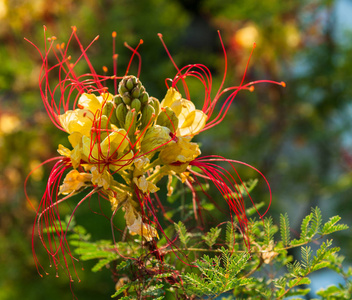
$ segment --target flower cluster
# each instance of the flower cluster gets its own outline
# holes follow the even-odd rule
[[[68,44],[56,44],[54,36],[48,40],[45,53],[41,54],[43,63],[39,81],[42,98],[46,109],[51,119],[56,126],[67,133],[70,147],[58,146],[59,157],[51,159],[56,161],[49,178],[46,190],[37,210],[37,216],[33,229],[33,237],[37,232],[55,266],[60,265],[59,253],[63,253],[64,265],[68,266],[67,255],[73,260],[66,237],[66,229],[60,225],[59,204],[78,193],[86,193],[79,202],[73,213],[81,203],[96,193],[110,202],[114,217],[117,210],[122,209],[129,234],[138,235],[147,241],[158,239],[160,233],[163,233],[156,214],[156,207],[162,207],[162,203],[156,195],[161,179],[166,177],[170,180],[175,177],[190,188],[192,193],[195,218],[199,215],[199,201],[195,186],[202,180],[212,182],[229,205],[229,214],[237,217],[240,230],[245,237],[247,229],[247,221],[243,196],[246,188],[233,165],[241,162],[217,156],[200,157],[201,153],[199,145],[193,141],[194,136],[222,121],[237,93],[243,89],[253,90],[254,81],[243,85],[243,80],[238,87],[223,88],[226,75],[226,55],[225,50],[225,73],[221,85],[216,93],[212,97],[212,78],[209,69],[204,65],[199,64],[189,65],[179,69],[172,59],[165,45],[166,50],[177,70],[177,74],[165,91],[165,97],[161,101],[149,95],[139,78],[139,70],[137,76],[128,75],[129,67],[123,76],[117,76],[116,71],[117,54],[113,53],[114,75],[99,75],[90,63],[87,52],[91,44],[84,48],[73,28]],[[201,109],[196,108],[188,91],[186,79],[193,76],[204,85],[205,91],[204,103]],[[79,58],[74,62],[68,54],[69,44],[75,39],[81,50]],[[76,65],[81,61],[85,61],[91,71],[83,75],[76,74]],[[132,52],[131,63],[134,57],[139,57],[138,47],[134,49],[128,46]],[[106,81],[112,81],[114,85],[114,92],[109,91],[105,85]],[[49,67],[49,54],[53,54],[57,64]],[[214,110],[224,93],[228,94],[219,109]],[[56,85],[51,83],[53,73],[58,74],[59,81]],[[216,165],[220,161],[227,162],[231,169]],[[178,83],[183,86],[184,94],[179,90]],[[172,188],[168,184],[168,195],[172,194]],[[251,167],[261,175],[265,178],[259,171]],[[117,34],[113,33],[114,41]],[[285,83],[272,82],[281,85]],[[212,114],[217,111],[215,118]]]

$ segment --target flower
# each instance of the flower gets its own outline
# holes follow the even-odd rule
[[[158,239],[158,231],[164,232],[158,219],[158,210],[165,212],[163,205],[155,193],[160,190],[159,186],[162,178],[167,177],[170,182],[167,186],[168,196],[174,191],[171,183],[174,177],[188,186],[191,191],[194,214],[197,221],[200,212],[197,190],[202,190],[201,180],[211,181],[228,204],[231,220],[233,213],[237,218],[242,234],[246,237],[247,223],[243,194],[247,192],[246,187],[233,164],[242,164],[252,168],[267,180],[258,170],[244,163],[217,156],[200,157],[201,151],[198,143],[192,140],[195,136],[221,122],[238,92],[245,89],[252,90],[254,84],[261,82],[269,82],[281,85],[285,84],[266,80],[243,84],[244,76],[240,85],[236,87],[223,88],[226,76],[226,54],[224,50],[225,62],[225,74],[217,92],[212,96],[212,78],[208,67],[199,64],[189,65],[179,69],[173,60],[160,35],[161,40],[177,71],[175,76],[162,101],[150,96],[139,79],[139,70],[136,76],[128,75],[129,66],[123,76],[118,76],[114,67],[114,75],[99,75],[94,69],[87,56],[87,50],[97,38],[84,48],[77,35],[77,30],[74,26],[68,45],[60,44],[54,47],[56,38],[50,38],[44,54],[35,46],[40,53],[43,61],[40,83],[42,100],[51,120],[61,130],[67,133],[68,142],[72,149],[62,145],[58,146],[59,157],[53,158],[56,162],[49,177],[46,189],[38,209],[33,231],[38,230],[38,235],[57,269],[61,262],[58,256],[59,252],[72,258],[66,237],[66,233],[60,225],[59,205],[75,194],[86,192],[76,206],[75,210],[86,200],[96,193],[111,203],[112,219],[118,209],[123,209],[126,226],[131,235],[138,235],[148,242]],[[196,108],[188,91],[186,79],[193,76],[204,85],[205,93],[204,103],[201,109]],[[82,53],[75,62],[69,54],[69,45],[75,39]],[[75,66],[85,59],[91,73],[81,75],[76,74]],[[58,85],[52,86],[49,74],[54,71],[58,71],[60,78]],[[214,117],[215,107],[225,93],[229,94]],[[226,169],[217,165],[220,161],[228,163],[232,169],[232,173]],[[53,66],[48,66],[51,53],[59,61]],[[114,91],[108,90],[104,83],[109,80],[113,82]],[[140,43],[135,49],[127,46],[133,52],[129,65],[137,52]],[[176,84],[181,81],[184,91],[184,97]],[[116,66],[117,55],[113,53],[113,62]],[[37,261],[34,250],[38,271],[41,266]],[[63,264],[68,268],[66,257]],[[58,93],[60,97],[53,97]],[[194,185],[201,185],[199,189]]]

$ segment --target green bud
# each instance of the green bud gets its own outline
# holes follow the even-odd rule
[[[155,117],[155,112],[154,108],[150,105],[148,103],[142,110],[141,127],[141,129],[144,129],[150,122],[150,126],[154,120],[155,119],[151,120],[154,113],[154,119]]]
[[[106,116],[108,116],[107,117],[111,123],[116,124],[117,124],[117,122],[116,113],[114,112],[115,108],[114,102],[110,101],[107,101],[104,106],[103,109],[102,114]]]
[[[123,101],[126,105],[130,105],[131,101],[131,98],[129,92],[127,92],[123,94],[122,97]]]
[[[136,86],[131,92],[131,96],[134,98],[138,98],[140,95],[140,89]]]
[[[139,99],[141,102],[141,103],[143,106],[147,104],[149,99],[149,96],[147,92],[143,92],[139,97]]]
[[[139,112],[141,108],[141,104],[140,100],[136,99],[133,99],[130,106],[132,110],[134,108],[138,114],[138,112]]]
[[[119,93],[121,96],[125,93],[129,91],[128,90],[125,86],[124,87],[123,80],[119,83],[119,87],[118,89]]]
[[[113,98],[116,105],[117,106],[123,102],[123,100],[121,96],[122,95],[115,95],[117,96],[113,96],[115,97]]]
[[[165,110],[163,110],[159,113],[156,124],[162,126],[164,126],[168,128],[174,133],[175,131],[178,127],[178,119],[177,117],[171,108],[167,107],[165,107]]]
[[[132,77],[129,77],[126,82],[125,85],[125,86],[129,91],[133,91],[132,90],[134,87],[134,81]]]
[[[117,106],[116,111],[116,116],[119,123],[119,127],[123,128],[124,126],[126,115],[127,113],[127,109],[125,104],[123,103],[121,103]]]
[[[124,127],[127,132],[130,139],[133,140],[134,135],[136,130],[137,114],[135,110],[133,109],[131,110],[129,110],[126,115],[125,123]]]
[[[158,116],[160,112],[160,103],[158,99],[154,97],[150,97],[150,105],[152,105],[155,111],[156,116]]]
[[[151,127],[150,127],[145,134],[141,143],[141,150],[144,154],[145,153],[152,151],[156,149],[160,151],[162,147],[159,147],[167,143],[171,139],[170,135],[170,131],[168,128],[161,126],[155,125]]]

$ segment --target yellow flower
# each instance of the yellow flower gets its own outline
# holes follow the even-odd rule
[[[90,174],[85,173],[81,173],[76,170],[71,170],[66,176],[60,188],[59,194],[61,194],[66,195],[74,192],[78,192],[83,188],[88,186],[91,185],[92,175]]]
[[[195,108],[194,104],[190,101],[182,98],[181,94],[173,88],[169,88],[165,97],[161,103],[161,107],[169,107],[173,110],[179,121],[178,125],[177,136],[193,136],[199,133],[204,127],[206,123],[207,119],[207,115],[202,111]]]
[[[100,163],[105,162],[109,164],[109,168],[113,171],[120,171],[127,168],[131,165],[133,161],[132,159],[134,155],[131,149],[128,153],[128,148],[130,143],[127,136],[127,132],[123,129],[118,129],[111,133],[99,144],[95,144],[90,137],[84,136],[82,138],[83,145],[82,148],[82,153],[87,159],[89,163]]]
[[[192,161],[201,154],[198,144],[190,142],[191,138],[189,135],[185,137],[178,137],[176,141],[174,140],[167,144],[160,153],[159,156],[163,164],[168,165],[173,170],[178,173],[184,172],[188,165],[188,163]]]
[[[99,96],[92,94],[83,93],[80,97],[78,101],[78,105],[79,109],[66,111],[65,113],[59,116],[59,120],[63,128],[66,132],[70,134],[74,132],[78,132],[85,136],[90,136],[90,131],[93,124],[93,120],[95,119],[97,111],[101,111],[103,106],[107,100],[112,100],[113,98],[112,94],[106,93]]]

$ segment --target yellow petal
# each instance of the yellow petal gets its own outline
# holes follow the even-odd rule
[[[111,133],[102,141],[100,145],[102,154],[106,157],[110,156],[117,151],[117,153],[122,153],[126,148],[129,144],[129,140],[127,136],[127,132],[123,129],[118,129],[118,131],[115,131]]]
[[[97,166],[93,166],[90,170],[92,175],[92,179],[91,180],[93,184],[99,186],[97,187],[102,187],[107,190],[110,186],[113,180],[112,176],[111,175],[106,169],[102,170],[99,170]]]
[[[153,193],[154,193],[160,189],[154,184],[146,179],[144,175],[137,178],[133,178],[133,180],[134,182],[141,191],[146,194]]]
[[[118,155],[120,156],[112,161],[109,166],[111,170],[115,172],[122,171],[132,166],[134,154],[132,150],[131,151],[125,154]]]
[[[79,132],[83,135],[88,136],[90,135],[90,130],[92,126],[93,115],[90,111],[82,109],[77,109],[73,111],[71,110],[66,111],[63,115],[59,115],[59,120],[61,125],[66,132],[70,134],[74,132]]]
[[[86,110],[88,110],[94,114],[95,114],[97,110],[101,110],[102,106],[102,104],[96,95],[84,93],[84,94],[81,95],[78,102],[79,107],[83,107]]]
[[[76,169],[80,164],[82,156],[82,149],[80,145],[78,143],[75,148],[71,151],[71,157],[70,155],[72,166],[74,166],[72,167]]]
[[[84,173],[80,173],[76,170],[71,170],[66,176],[60,188],[59,194],[65,194],[63,195],[69,194],[73,192],[76,192],[80,191],[83,187],[89,186],[92,178],[91,174]]]
[[[139,213],[133,208],[133,207],[129,200],[124,207],[125,211],[125,216],[126,224],[129,229],[131,235],[135,235],[137,234],[144,237],[147,241],[151,241],[154,237],[158,238],[158,234],[155,228],[147,224],[143,223],[142,219]]]
[[[167,106],[171,108],[171,106],[173,102],[181,100],[182,98],[181,94],[174,88],[170,87],[172,88],[169,88],[164,99],[163,99],[161,103],[161,107],[165,107]]]
[[[195,135],[200,132],[199,131],[203,129],[206,123],[207,119],[207,115],[200,110],[195,110],[188,114],[183,123],[179,128],[178,133],[179,135],[184,136],[191,135],[191,136]]]
[[[74,132],[68,136],[69,141],[71,144],[74,149],[77,145],[78,145],[82,143],[82,137],[83,135],[79,132]]]
[[[71,153],[71,150],[70,150],[62,145],[60,144],[59,144],[57,152],[61,155],[63,156],[70,157]]]
[[[185,163],[191,162],[193,160],[201,154],[198,144],[190,142],[190,137],[178,137],[177,143],[173,141],[166,145],[160,153],[159,157],[164,164],[170,164],[178,162]]]

